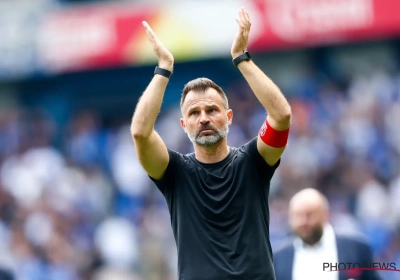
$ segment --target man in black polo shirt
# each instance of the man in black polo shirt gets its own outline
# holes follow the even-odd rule
[[[201,78],[188,82],[183,89],[181,101],[182,118],[180,123],[194,145],[194,153],[184,155],[167,148],[158,134],[154,131],[154,126],[168,81],[173,69],[174,58],[156,36],[148,24],[143,22],[148,38],[159,61],[153,78],[138,103],[132,120],[131,131],[140,163],[165,197],[171,216],[171,223],[178,250],[178,272],[180,280],[232,280],[236,279],[257,280],[275,280],[271,247],[269,239],[269,210],[268,201],[270,181],[280,162],[280,158],[287,144],[291,117],[291,107],[276,85],[254,64],[246,50],[250,28],[250,20],[247,12],[241,8],[237,21],[239,28],[231,49],[234,64],[241,72],[260,102],[265,107],[268,115],[259,132],[251,141],[238,148],[229,147],[226,139],[233,115],[228,105],[227,97],[221,88],[208,78]]]

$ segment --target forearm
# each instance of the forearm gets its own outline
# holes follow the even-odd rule
[[[259,101],[267,111],[270,118],[271,118],[283,129],[290,125],[291,113],[291,109],[290,105],[280,90],[274,82],[262,72],[260,68],[255,65],[253,61],[243,61],[237,65],[239,69],[246,80]]]
[[[154,128],[155,122],[160,110],[164,95],[168,82],[168,78],[164,77],[160,75],[155,75],[151,81],[146,89],[140,98],[133,116],[131,124],[131,133],[134,138],[140,137],[142,138],[149,137],[152,132]]]

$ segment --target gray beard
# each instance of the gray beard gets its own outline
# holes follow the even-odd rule
[[[229,130],[229,126],[227,122],[224,127],[222,129],[218,129],[214,127],[208,126],[207,127],[207,128],[212,130],[212,132],[201,133],[201,130],[205,128],[203,127],[199,128],[196,132],[192,133],[188,133],[188,136],[191,142],[198,145],[206,147],[209,147],[214,145],[218,143],[222,140],[227,137]]]

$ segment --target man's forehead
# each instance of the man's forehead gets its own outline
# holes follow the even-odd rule
[[[205,92],[196,92],[190,91],[186,96],[184,104],[183,104],[185,109],[189,109],[193,107],[202,106],[213,106],[217,105],[222,106],[223,104],[222,98],[218,92],[209,92],[208,90]]]
[[[321,208],[321,204],[319,201],[315,200],[296,200],[298,201],[293,201],[290,208],[294,212],[304,212],[313,211],[317,210]]]

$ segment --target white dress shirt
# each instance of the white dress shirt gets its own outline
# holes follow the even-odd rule
[[[338,272],[327,272],[323,270],[323,263],[332,263],[337,264],[338,262],[336,240],[334,230],[330,224],[325,224],[323,234],[319,242],[313,246],[305,244],[300,238],[296,238],[294,242],[294,250],[295,248],[293,267],[293,280],[338,280]]]

